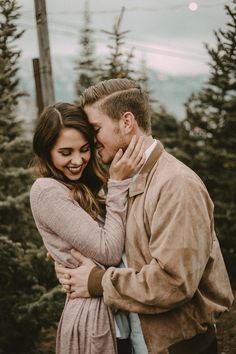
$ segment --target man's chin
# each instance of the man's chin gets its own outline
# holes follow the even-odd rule
[[[107,165],[111,164],[112,160],[113,159],[109,159],[104,157],[100,157],[101,162],[105,165]]]
[[[111,163],[112,161],[112,157],[107,156],[101,152],[102,153],[98,153],[98,158],[100,159],[103,164],[107,165]]]

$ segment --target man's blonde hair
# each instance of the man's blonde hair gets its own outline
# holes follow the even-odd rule
[[[129,112],[133,113],[139,127],[149,134],[151,130],[151,124],[149,104],[147,95],[138,83],[132,80],[126,79],[111,79],[109,80],[102,81],[97,84],[86,89],[80,97],[81,106],[83,107],[91,105],[98,102],[99,104],[99,108],[112,119],[119,120],[125,112]]]

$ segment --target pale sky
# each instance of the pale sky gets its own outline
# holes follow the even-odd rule
[[[225,27],[227,19],[224,8],[225,4],[231,3],[231,1],[219,0],[201,0],[197,1],[169,0],[90,0],[91,19],[92,27],[96,30],[95,37],[97,53],[101,55],[107,51],[107,36],[101,30],[111,30],[115,19],[119,15],[122,5],[126,8],[122,24],[122,30],[130,30],[126,38],[127,49],[135,47],[135,57],[138,62],[144,57],[148,66],[162,72],[175,75],[184,74],[203,74],[208,72],[208,55],[203,45],[204,41],[214,47],[215,41],[213,31]],[[83,25],[84,0],[46,0],[47,6],[51,52],[51,56],[78,56],[79,50],[79,31]],[[21,11],[22,15],[19,21],[21,27],[27,31],[19,42],[23,57],[33,58],[38,56],[38,49],[33,0],[17,0],[22,7]]]

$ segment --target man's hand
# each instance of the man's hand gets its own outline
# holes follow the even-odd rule
[[[74,258],[79,261],[80,265],[79,267],[72,269],[63,267],[63,266],[55,262],[55,269],[57,277],[62,286],[64,291],[70,294],[70,298],[74,299],[78,297],[85,298],[90,297],[88,290],[88,279],[91,271],[96,265],[92,260],[84,256],[80,253],[78,251],[72,250],[71,253]]]

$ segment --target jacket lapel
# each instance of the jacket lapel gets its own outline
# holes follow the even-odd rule
[[[152,152],[136,178],[133,182],[131,182],[129,189],[129,196],[130,198],[143,193],[145,189],[146,183],[147,178],[149,173],[159,159],[161,155],[164,150],[164,148],[160,141],[157,141],[157,143],[153,151]]]

